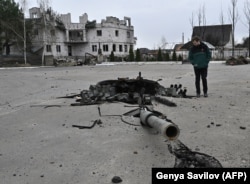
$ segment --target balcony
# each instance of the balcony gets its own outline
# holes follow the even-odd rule
[[[82,31],[78,30],[73,30],[75,31],[68,31],[66,43],[77,44],[87,43],[86,37],[86,33],[85,32],[81,30]]]
[[[87,43],[87,41],[82,39],[77,38],[79,39],[70,39],[66,41],[65,42],[65,43],[76,44],[80,44]]]

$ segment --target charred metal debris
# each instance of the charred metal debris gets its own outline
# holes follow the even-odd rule
[[[165,98],[162,98],[162,96],[170,97],[183,98],[191,98],[191,96],[187,96],[187,89],[182,87],[182,84],[171,84],[170,87],[165,87],[161,85],[156,81],[145,79],[141,76],[141,72],[139,72],[139,76],[135,79],[123,78],[119,78],[116,80],[106,80],[98,82],[96,85],[90,85],[89,90],[82,90],[80,94],[71,96],[65,96],[68,98],[73,97],[77,97],[76,103],[70,104],[73,106],[89,105],[100,104],[104,102],[122,102],[132,104],[139,104],[140,96],[144,95],[144,105],[152,105],[151,101],[154,100],[160,103],[164,104],[168,106],[176,106],[176,104]]]
[[[166,140],[169,152],[175,156],[175,168],[211,168],[222,167],[221,163],[214,157],[203,153],[192,151],[179,140],[178,139],[180,131],[177,125],[160,112],[153,110],[152,101],[153,100],[171,107],[177,106],[176,104],[161,96],[181,98],[192,98],[192,96],[187,96],[186,93],[187,92],[186,88],[182,89],[182,85],[172,84],[166,88],[155,81],[143,79],[139,71],[139,76],[135,79],[123,78],[119,78],[116,80],[107,80],[99,82],[95,85],[91,85],[88,90],[84,90],[78,95],[66,96],[66,98],[72,98],[77,97],[77,103],[70,104],[73,106],[89,105],[100,104],[104,102],[114,102],[118,101],[138,105],[137,108],[125,113],[122,115],[103,115],[99,105],[98,108],[99,116],[119,116],[124,123],[135,126],[141,126],[157,130]],[[95,120],[91,126],[73,125],[71,126],[80,129],[90,129],[97,125],[101,126],[102,122],[101,120]],[[134,124],[126,119],[126,117],[131,117],[138,120],[138,122]],[[116,176],[111,180],[114,183],[123,181]]]
[[[169,152],[175,156],[175,163],[174,167],[177,168],[222,168],[222,166],[220,162],[214,157],[204,153],[193,151],[190,149],[179,140],[176,140],[172,141],[166,141],[167,143]]]
[[[105,101],[113,102],[118,101],[133,104],[138,104],[137,108],[122,115],[115,115],[121,117],[122,121],[130,125],[137,126],[142,126],[155,129],[159,133],[168,140],[174,140],[178,138],[180,131],[177,125],[175,124],[164,115],[162,113],[153,110],[151,101],[154,100],[166,105],[171,106],[176,106],[176,104],[164,98],[160,97],[160,95],[168,96],[181,97],[186,97],[186,90],[182,91],[181,85],[171,85],[170,88],[165,88],[156,81],[149,80],[141,78],[141,72],[139,72],[139,76],[135,79],[122,78],[118,78],[118,80],[108,80],[97,83],[97,85],[91,85],[89,90],[83,90],[80,97],[77,101],[78,103],[70,104],[74,106],[85,105],[99,104]],[[80,129],[90,129],[94,127],[97,122],[94,122],[91,126],[73,125],[71,126]],[[133,124],[126,120],[125,116],[128,117],[135,117],[139,120],[139,124]],[[100,106],[98,106],[98,110],[100,117],[103,116],[100,109]],[[103,115],[106,116],[111,116],[109,115]]]

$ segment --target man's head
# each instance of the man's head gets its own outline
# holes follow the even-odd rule
[[[196,36],[192,37],[192,42],[194,46],[196,46],[200,45],[200,41],[201,41],[200,37]]]

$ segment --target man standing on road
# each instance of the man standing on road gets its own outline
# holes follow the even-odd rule
[[[202,80],[204,96],[204,97],[208,97],[207,90],[208,92],[207,81],[207,76],[208,68],[208,64],[211,58],[211,53],[209,49],[206,44],[204,44],[198,36],[194,36],[192,39],[192,43],[193,45],[190,50],[188,58],[194,68],[195,78],[196,93],[197,97],[200,97],[201,90],[200,89],[200,77]]]

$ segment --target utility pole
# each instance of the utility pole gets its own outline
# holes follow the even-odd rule
[[[44,8],[43,13],[43,19],[44,23],[43,21],[44,25],[43,38],[43,46],[42,61],[42,66],[44,66],[45,54],[46,40],[46,19],[45,15],[46,17],[45,10]]]
[[[249,26],[248,29],[248,56],[250,59],[250,21],[249,19],[248,26]],[[247,40],[247,39],[246,38],[246,40]]]
[[[23,14],[24,18],[23,20],[24,22],[24,60],[25,66],[27,64],[27,60],[26,51],[26,25],[25,18],[25,14],[23,11],[24,16]]]
[[[26,66],[27,62],[26,47],[27,47],[26,44],[26,25],[25,16],[26,4],[26,0],[23,0],[21,1],[23,13],[23,28],[24,34],[23,32],[23,37],[24,51],[23,49],[24,55],[24,63]]]

